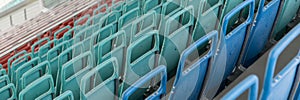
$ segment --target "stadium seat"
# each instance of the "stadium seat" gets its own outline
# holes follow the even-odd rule
[[[97,56],[98,56],[97,63],[98,61],[97,65],[113,57],[115,57],[117,60],[118,65],[120,66],[118,70],[120,70],[117,72],[122,72],[120,71],[124,70],[124,66],[121,65],[125,65],[125,60],[126,56],[125,51],[126,53],[126,45],[125,32],[123,31],[119,31],[121,32],[116,33],[100,42],[98,46],[99,46],[99,51],[96,51],[98,55],[94,55]],[[119,75],[123,75],[122,73],[118,73]]]
[[[29,84],[33,82],[39,78],[46,75],[51,75],[51,71],[50,67],[51,67],[48,61],[44,61],[46,62],[42,62],[39,64],[30,69],[23,74],[21,78],[20,76],[21,89],[19,90],[25,89],[28,85],[29,87]]]
[[[280,38],[284,36],[284,33],[287,33],[286,27],[291,20],[292,22],[292,20],[297,14],[297,12],[300,7],[300,1],[296,0],[284,0],[283,2],[282,0],[282,5],[280,9],[279,14],[277,17],[277,19],[274,27],[272,33],[272,38],[270,39],[274,40],[273,39],[277,40],[282,39]]]
[[[95,68],[88,72],[82,77],[81,82],[80,89],[81,87],[81,92],[80,96],[81,100],[92,100],[100,98],[102,99],[109,100],[115,100],[115,96],[116,98],[118,96],[119,78],[119,68],[118,63],[116,58],[112,57],[113,58],[108,59],[102,63],[96,66]]]
[[[41,60],[37,57],[35,58],[34,58],[29,61],[25,63],[14,71],[15,74],[12,76],[15,76],[15,78],[14,82],[16,87],[17,93],[18,93],[23,89],[21,83],[22,76],[29,70],[38,65],[40,61],[38,60]]]
[[[258,94],[258,88],[259,84],[258,80],[259,81],[257,76],[255,75],[251,75],[249,76],[245,79],[242,81],[228,92],[229,93],[225,93],[227,94],[220,99],[223,100],[232,100],[237,99],[238,96],[244,92],[249,89],[250,90],[248,98],[248,100],[257,100]],[[246,99],[245,97],[244,99]]]
[[[59,77],[61,77],[60,82],[61,80],[61,85],[59,90],[59,94],[60,94],[68,90],[70,90],[72,91],[74,95],[74,99],[77,100],[80,98],[80,92],[81,94],[80,88],[81,80],[83,76],[84,75],[92,69],[93,67],[92,53],[90,52],[86,52],[81,54],[69,61],[64,64],[63,65],[60,72],[61,73]]]
[[[296,76],[297,68],[299,66],[300,62],[300,47],[298,50],[298,54],[293,57],[293,59],[282,69],[281,69],[279,73],[275,74],[276,67],[278,67],[277,65],[277,61],[280,55],[289,44],[298,37],[300,36],[300,24],[299,24],[295,27],[283,38],[273,47],[269,54],[269,57],[267,61],[266,72],[265,71],[264,83],[262,92],[261,97],[260,99],[264,100],[265,99],[288,99],[289,94],[292,89],[292,86]],[[275,84],[277,85],[272,85]]]
[[[71,28],[71,26],[67,25],[69,26],[66,26],[60,29],[54,33],[54,39],[55,45],[57,45],[63,41],[63,39],[61,39],[61,38],[65,32],[68,32]]]
[[[32,58],[33,57],[38,57],[38,52],[36,51],[38,51],[40,47],[49,42],[50,42],[50,39],[48,38],[44,38],[42,39],[41,39],[33,44],[31,47]]]
[[[16,100],[17,98],[17,96],[15,88],[13,83],[11,83],[1,88],[0,89],[0,95],[1,99],[6,100]]]
[[[13,56],[9,58],[7,63],[8,71],[9,76],[11,76],[11,72],[10,72],[12,67],[13,66],[11,66],[14,61],[19,58],[25,55],[26,54],[28,53],[24,50],[19,52]],[[22,64],[22,63],[21,62],[21,64]]]
[[[134,8],[136,9],[133,9],[125,14],[121,16],[118,22],[118,30],[124,30],[126,34],[130,34],[129,35],[131,34],[129,33],[132,27],[132,22],[140,17],[140,9],[138,8]]]
[[[276,16],[280,6],[280,0],[273,0],[269,1],[265,0],[259,0],[259,7],[257,13],[255,17],[255,22],[251,28],[251,31],[248,36],[248,40],[246,41],[246,45],[244,49],[244,52],[241,64],[245,67],[247,68],[255,61],[259,58],[259,54],[265,47],[270,37],[274,22],[275,22]],[[267,3],[267,5],[264,4]]]
[[[48,51],[47,56],[47,61],[49,61],[51,68],[51,72],[53,79],[54,83],[56,83],[57,76],[58,71],[59,67],[59,55],[65,50],[69,47],[69,43],[67,41],[63,41],[65,42],[62,42],[57,45],[56,45]],[[56,88],[56,84],[54,85]]]
[[[175,78],[175,82],[173,84],[170,96],[170,100],[178,100],[195,99],[199,98],[199,94],[202,89],[204,79],[205,79],[207,69],[211,66],[217,49],[218,41],[218,33],[217,31],[213,31],[192,44],[186,49],[182,52],[179,63],[178,64],[177,70]],[[210,41],[212,41],[210,45],[210,50],[208,50],[204,53],[200,52],[198,52],[198,48],[205,44],[206,44]],[[201,57],[198,56],[201,55]]]
[[[129,12],[134,9],[139,8],[142,6],[141,2],[142,4],[142,0],[124,0],[125,2],[125,4],[123,6],[123,14],[127,14],[125,13]]]
[[[26,100],[43,99],[53,99],[54,94],[55,92],[53,80],[51,76],[52,75],[46,75],[38,79],[33,82],[28,86],[20,92],[18,99],[21,100]]]
[[[76,32],[81,30],[81,29],[85,28],[91,24],[91,23],[87,21],[91,21],[88,19],[90,19],[90,15],[88,14],[87,14],[83,16],[78,19],[74,22],[74,27],[77,26],[78,26],[76,30]]]
[[[20,67],[24,65],[28,62],[34,62],[31,60],[29,60],[29,58],[34,59],[30,57],[32,56],[31,55],[33,54],[30,53],[26,54],[19,58],[14,61],[11,66],[13,66],[7,70],[11,73],[9,74],[10,76],[11,82],[13,83],[17,82],[15,81],[16,79],[16,70]]]
[[[194,19],[190,12],[192,12],[194,11],[192,6],[190,6],[188,7],[183,9],[168,18],[166,22],[166,28],[164,32],[163,31],[164,35],[165,38],[162,45],[161,56],[163,57],[160,57],[160,64],[166,65],[167,67],[168,79],[175,75],[177,67],[178,62],[180,57],[180,54],[189,46],[190,42],[190,37],[192,30]]]
[[[1,88],[9,84],[10,82],[9,77],[6,75],[2,76],[0,76],[0,88]]]
[[[55,98],[53,99],[56,100],[74,100],[74,97],[72,91],[69,90],[61,94]]]
[[[127,31],[126,35],[127,39],[126,41],[128,41],[127,44],[128,45],[138,39],[144,35],[144,33],[146,33],[157,29],[158,27],[157,21],[158,22],[156,13],[153,11],[154,12],[149,12],[144,15],[140,16],[139,18],[132,22],[132,26],[129,33]]]
[[[153,31],[148,33],[147,34],[131,44],[130,45],[127,50],[126,62],[125,66],[124,75],[122,79],[124,79],[122,84],[120,94],[121,94],[129,87],[139,79],[143,76],[149,72],[157,66],[157,61],[156,52],[160,51],[159,50],[159,40],[158,33],[157,31]]]
[[[157,12],[157,13],[161,13],[163,3],[167,0],[144,0],[143,7],[141,12],[144,14],[148,13],[148,12],[153,10]]]
[[[162,66],[159,66],[148,73],[135,82],[134,84],[127,89],[126,90],[122,95],[122,100],[131,100],[136,98],[140,99],[153,100],[160,100],[166,93],[167,77],[166,66],[160,65]],[[135,95],[135,92],[140,92],[139,89],[140,88],[147,87],[147,85],[146,84],[154,78],[157,78],[160,77],[160,82],[156,84],[160,85],[159,86],[158,89],[148,96],[149,97],[143,98],[143,95]]]
[[[221,45],[219,47],[220,50],[226,50],[222,52],[226,53],[225,54],[225,57],[219,59],[226,59],[226,64],[218,62],[215,64],[218,66],[224,66],[225,68],[224,78],[225,78],[231,74],[237,63],[239,56],[240,53],[242,49],[246,34],[247,34],[247,27],[250,26],[253,21],[254,11],[255,5],[255,1],[253,0],[246,0],[237,6],[226,15],[225,16],[222,25],[220,40]],[[229,24],[231,19],[234,18],[235,14],[239,13],[241,10],[246,8],[249,7],[249,13],[248,18],[244,22],[240,24],[235,28],[231,31],[228,32],[227,30],[230,24]],[[221,72],[220,75],[222,75]]]
[[[55,44],[55,41],[53,40],[48,42],[47,43],[40,47],[37,54],[40,59],[41,62],[46,61],[48,57],[47,58],[48,54],[47,56],[48,51],[53,47],[51,46]]]

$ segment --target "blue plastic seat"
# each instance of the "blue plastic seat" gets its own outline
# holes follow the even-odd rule
[[[16,90],[13,83],[11,83],[1,88],[0,89],[0,95],[1,99],[6,100],[16,100],[17,98]]]
[[[47,38],[44,38],[34,43],[31,47],[32,58],[33,57],[38,57],[38,52],[37,52],[41,46],[43,46],[45,44],[50,42],[50,40],[47,36]]]
[[[215,80],[217,79],[210,79],[212,80],[210,84],[214,84],[217,88],[220,83],[220,82],[226,79],[233,71],[236,66],[239,57],[247,34],[247,30],[248,26],[250,26],[253,21],[254,12],[255,6],[255,1],[253,0],[246,0],[237,6],[226,15],[223,20],[222,24],[222,28],[220,34],[220,41],[218,57],[216,58],[216,62],[214,66],[215,66],[219,67],[216,69],[220,70],[218,74],[214,77],[222,77],[223,75],[223,79]],[[232,26],[229,26],[230,20],[234,19],[234,16],[240,12],[241,10],[245,9],[248,8],[249,12],[248,17],[244,22],[240,24],[235,28],[231,31],[228,32],[227,28]]]
[[[299,100],[300,98],[300,69],[298,65],[297,75],[296,75],[292,89],[293,89],[290,94],[289,97],[290,98],[294,100]]]
[[[273,0],[269,1],[263,0],[259,0],[259,6],[258,11],[256,15],[255,20],[256,21],[252,27],[251,26],[251,31],[249,34],[248,39],[246,43],[246,45],[244,49],[244,52],[241,64],[245,67],[248,68],[252,63],[258,59],[259,55],[259,54],[265,47],[270,37],[274,22],[275,22],[276,16],[280,6],[280,0]],[[268,2],[268,3],[266,6],[265,3]]]
[[[61,94],[55,98],[53,99],[56,100],[74,100],[74,97],[72,91],[69,90]]]
[[[96,66],[95,68],[88,72],[82,77],[81,82],[80,89],[81,87],[81,92],[80,96],[81,100],[94,100],[99,98],[107,100],[114,100],[116,99],[114,98],[118,96],[119,78],[119,68],[117,60],[115,57],[113,57]]]
[[[25,72],[26,74],[26,72],[39,64],[39,58],[38,57],[31,59],[31,60],[25,63],[13,72],[16,74],[12,75],[15,77],[14,83],[16,87],[17,93],[18,93],[23,89],[21,83],[22,76],[23,76]]]
[[[136,92],[140,92],[138,88],[145,87],[144,85],[148,83],[146,82],[152,81],[152,78],[160,77],[160,83],[156,83],[159,84],[159,88],[146,98],[145,99],[148,100],[159,100],[166,94],[167,76],[166,67],[162,65],[154,69],[150,72],[145,75],[138,80],[131,86],[127,89],[126,90],[122,95],[122,100],[128,100],[136,97],[131,97],[133,96],[137,96],[133,94]],[[144,99],[145,98],[138,98],[140,99]]]
[[[221,100],[233,100],[235,99],[249,88],[250,90],[248,98],[248,100],[257,100],[258,94],[258,88],[259,84],[258,80],[259,81],[257,76],[255,75],[250,75],[238,84],[222,97]],[[244,99],[246,99],[245,97]]]
[[[282,100],[284,99],[288,99],[289,94],[292,89],[292,86],[296,76],[297,68],[299,68],[300,60],[300,48],[298,47],[297,47],[299,50],[298,54],[293,57],[293,59],[276,75],[274,75],[277,63],[279,63],[277,61],[280,55],[289,44],[298,37],[300,36],[300,24],[297,25],[297,26],[293,28],[290,32],[275,45],[270,52],[268,58],[264,80],[263,88],[260,99],[264,100],[267,99],[278,99]]]
[[[190,42],[190,38],[191,34],[193,25],[194,25],[194,19],[190,12],[192,12],[194,11],[192,6],[190,6],[188,7],[183,9],[168,18],[165,24],[166,24],[166,28],[164,32],[163,31],[164,35],[165,38],[162,45],[161,56],[163,57],[160,57],[160,64],[166,65],[167,67],[168,79],[175,75],[177,68],[178,62],[180,58],[180,54],[189,46]]]
[[[60,94],[68,90],[70,90],[73,92],[74,96],[75,99],[78,100],[80,97],[81,89],[80,91],[80,86],[81,82],[80,82],[83,76],[84,75],[88,72],[93,68],[93,62],[92,53],[90,52],[86,52],[81,54],[69,61],[64,64],[63,65],[60,71],[60,73],[61,73],[59,77],[61,77],[60,82],[61,80],[61,82],[58,94],[59,93]]]
[[[9,77],[6,75],[2,76],[0,76],[0,88],[1,88],[9,84],[10,82]]]
[[[21,78],[20,76],[20,84],[18,84],[22,86],[21,87],[19,90],[25,89],[28,85],[29,87],[29,84],[33,82],[39,78],[41,78],[43,76],[47,75],[51,75],[51,71],[50,67],[51,67],[48,61],[44,61],[46,62],[43,62],[37,65],[25,72],[22,76]]]
[[[218,41],[218,33],[217,31],[213,31],[189,46],[189,47],[182,52],[179,63],[178,64],[176,76],[173,85],[170,96],[170,100],[180,100],[191,99],[195,99],[199,98],[199,94],[202,89],[202,87],[206,74],[207,68],[211,67],[213,59],[217,49]],[[198,53],[198,48],[202,46],[204,44],[206,44],[210,41],[212,41],[210,45],[210,50],[209,50],[203,54]],[[199,55],[203,55],[200,58]]]
[[[55,92],[53,80],[51,76],[52,75],[46,75],[36,80],[30,84],[25,89],[20,92],[18,99],[21,100],[27,100],[42,99],[46,100],[53,99],[54,94]]]
[[[158,33],[157,31],[153,31],[146,34],[142,37],[131,44],[129,46],[127,50],[126,62],[125,66],[124,75],[122,79],[124,79],[122,84],[120,94],[121,94],[129,87],[136,82],[136,81],[149,72],[157,66],[158,61],[156,53],[159,51],[159,40]]]
[[[125,32],[123,31],[119,31],[121,32],[116,33],[100,42],[98,46],[99,46],[99,50],[97,51],[99,55],[94,55],[97,56],[98,56],[97,63],[98,61],[97,65],[113,57],[115,57],[117,60],[118,65],[120,66],[118,70],[122,71],[124,70],[124,66],[121,65],[125,65],[126,53],[125,55],[126,49],[126,43]],[[120,73],[118,74],[122,75],[124,74]]]

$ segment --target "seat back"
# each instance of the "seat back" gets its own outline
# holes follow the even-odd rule
[[[250,75],[238,84],[222,97],[221,100],[233,100],[237,98],[237,97],[243,93],[248,89],[250,89],[249,96],[248,95],[248,100],[257,100],[258,94],[259,79],[258,78],[256,75]],[[244,99],[246,99],[245,97]]]
[[[9,76],[11,76],[11,72],[9,71],[11,71],[11,67],[13,66],[11,66],[14,61],[19,58],[25,55],[26,53],[27,55],[27,51],[24,50],[19,52],[13,56],[9,58],[7,63],[8,71]]]
[[[119,67],[117,61],[117,59],[113,57],[96,66],[95,68],[88,72],[82,77],[81,82],[80,89],[81,87],[81,92],[80,96],[81,100],[92,100],[100,98],[107,100],[115,100],[115,96],[116,98],[118,95],[119,79]]]
[[[140,17],[134,21],[133,20],[132,25],[131,31],[132,32],[125,34],[130,36],[126,36],[131,38],[127,39],[127,45],[128,45],[138,39],[144,35],[144,34],[157,29],[158,28],[157,25],[158,25],[157,22],[157,16],[155,12],[154,11],[152,12],[146,13],[146,14]]]
[[[44,76],[39,78],[33,82],[28,86],[20,92],[19,97],[18,99],[21,100],[26,100],[43,99],[53,99],[54,94],[55,92],[53,80],[51,76],[52,75],[46,75]]]
[[[296,76],[297,67],[299,66],[300,62],[300,51],[295,56],[276,76],[274,76],[275,68],[276,70],[277,61],[280,55],[289,44],[298,37],[300,36],[300,32],[299,34],[300,28],[300,24],[299,24],[291,30],[282,40],[277,43],[271,51],[270,50],[269,57],[267,63],[265,75],[264,80],[263,91],[262,89],[261,99],[288,99],[289,94],[292,89],[291,89],[295,78]],[[298,46],[299,50],[300,50],[300,48]]]
[[[37,54],[40,59],[41,62],[46,61],[48,57],[47,58],[48,54],[47,56],[48,51],[52,48],[52,45],[54,45],[55,41],[52,41],[48,42],[39,48],[38,53],[39,54]]]
[[[0,89],[0,95],[1,99],[6,100],[16,100],[17,98],[16,90],[13,83],[11,83],[1,88]]]
[[[281,33],[287,33],[287,31],[286,27],[292,20],[297,14],[297,12],[300,7],[300,1],[298,0],[284,0],[283,2],[282,0],[282,5],[280,9],[279,15],[277,17],[276,22],[273,29],[272,34],[273,32],[271,39],[279,40],[280,39],[285,35]]]
[[[23,56],[17,59],[13,62],[11,67],[13,67],[9,69],[11,82],[14,83],[16,83],[16,70],[24,65],[28,65],[27,63],[33,64],[37,64],[39,59],[40,58],[36,57],[37,59],[31,57],[32,54],[28,53],[29,54],[26,54]],[[31,60],[28,59],[31,58]]]
[[[160,83],[157,83],[158,86],[159,84],[159,88],[146,98],[144,99],[149,100],[158,100],[162,98],[166,93],[167,77],[166,66],[160,65],[162,66],[159,66],[148,73],[135,82],[134,84],[127,89],[126,90],[122,95],[122,100],[126,100],[134,98],[136,98],[137,97],[133,97],[135,92],[139,91],[139,88],[147,87],[147,84],[145,87],[144,85],[148,83],[146,82],[152,81],[153,78],[160,77]],[[140,96],[142,97],[141,94]],[[144,98],[139,98],[142,99]]]
[[[97,62],[100,64],[101,63],[113,57],[114,57],[119,60],[117,60],[118,65],[125,65],[126,54],[126,43],[125,32],[123,31],[119,31],[121,32],[116,33],[100,42],[99,45],[99,51],[96,51],[100,54],[99,55],[95,55],[99,57]],[[118,70],[122,71],[123,72],[118,74],[123,75],[124,66],[120,66]]]
[[[55,98],[53,99],[56,100],[74,100],[74,97],[72,91],[69,90],[61,94]]]
[[[160,64],[166,65],[167,67],[168,79],[175,75],[179,59],[180,59],[180,54],[187,48],[190,43],[190,39],[193,25],[194,25],[194,19],[191,12],[193,12],[194,11],[192,6],[190,6],[188,7],[183,9],[178,12],[170,17],[166,22],[166,28],[164,32],[164,36],[165,38],[163,42],[162,47],[161,53],[162,57],[160,57]]]
[[[142,4],[142,0],[124,0],[125,2],[125,4],[123,6],[123,14],[125,14],[130,11],[136,8],[140,8],[142,6],[141,2]]]
[[[42,46],[45,44],[50,42],[50,40],[47,36],[47,38],[44,38],[34,43],[31,47],[31,52],[33,56],[34,57],[38,57],[38,52],[37,52],[40,48]]]
[[[55,45],[57,45],[63,41],[64,40],[60,37],[63,37],[64,34],[62,34],[68,32],[71,28],[71,26],[67,25],[69,26],[65,26],[65,27],[59,29],[59,30],[54,33],[54,41]]]
[[[280,0],[275,0],[269,1],[263,0],[259,0],[259,6],[258,11],[255,18],[255,25],[252,26],[250,34],[248,36],[248,40],[246,41],[246,45],[244,51],[244,52],[242,55],[241,63],[244,67],[248,68],[251,64],[259,58],[259,54],[265,47],[271,34],[272,28],[275,21],[278,10],[280,6]],[[265,3],[268,2],[268,3],[266,6]]]
[[[83,50],[85,51],[89,51],[91,48],[91,40],[92,40],[91,36],[93,33],[93,26],[89,26],[87,27],[83,30],[82,30],[77,34],[75,35],[74,40],[74,44],[81,42],[83,46]]]
[[[87,21],[91,21],[88,19],[90,19],[90,15],[88,14],[87,14],[83,16],[78,19],[74,22],[74,26],[79,26],[77,27],[76,27],[75,31],[78,32],[82,30],[80,29],[83,29],[89,26],[90,24],[91,23]]]
[[[92,53],[90,52],[85,52],[74,58],[63,65],[61,71],[61,86],[59,92],[60,93],[62,93],[68,90],[70,90],[73,92],[75,100],[80,98],[80,91],[81,93],[80,86],[80,82],[82,78],[82,76],[92,69],[93,68],[93,64]]]
[[[153,31],[148,33],[143,37],[142,37],[130,45],[127,50],[126,62],[125,67],[124,74],[123,78],[124,80],[121,87],[121,94],[131,85],[138,80],[138,79],[146,74],[152,70],[156,65],[157,67],[157,61],[156,52],[160,51],[159,50],[159,40],[158,33],[157,31]]]
[[[70,42],[64,41],[59,44],[55,46],[51,49],[48,51],[47,56],[47,60],[49,61],[51,68],[51,72],[54,82],[55,83],[56,83],[57,77],[58,72],[60,67],[59,66],[59,55],[65,50],[69,47],[69,43]],[[53,85],[56,86],[56,85],[57,84]]]
[[[225,55],[225,57],[219,59],[225,59],[226,61],[225,63],[221,62],[216,62],[216,66],[220,66],[225,67],[225,73],[223,74],[220,73],[220,75],[224,75],[224,79],[231,74],[236,65],[243,46],[244,41],[247,34],[247,30],[253,21],[254,12],[255,6],[255,1],[253,0],[246,0],[237,6],[226,15],[223,20],[222,27],[220,35],[221,38],[220,43],[219,49],[222,50],[219,52],[225,53]],[[248,8],[249,12],[248,18],[244,22],[240,24],[230,32],[227,31],[228,27],[230,27],[232,26],[229,26],[230,20],[243,9],[245,9]],[[221,57],[222,57],[223,54],[222,54],[218,56]]]
[[[9,77],[6,75],[2,76],[0,76],[0,88],[1,88],[9,84],[10,82]]]
[[[46,62],[43,62],[39,64],[36,66],[35,66],[23,74],[21,78],[20,77],[21,87],[20,91],[21,90],[27,87],[28,85],[29,87],[29,84],[33,82],[39,78],[46,75],[51,75],[51,70],[50,66],[51,67],[48,61],[44,61]]]
[[[167,0],[144,0],[143,8],[141,12],[144,14],[148,13],[148,12],[153,10],[158,13],[161,13],[163,3]]]
[[[15,83],[17,92],[18,93],[23,89],[25,88],[22,88],[21,81],[22,77],[24,74],[25,73],[31,69],[39,64],[39,58],[36,57],[36,58],[31,59],[30,61],[24,64],[15,71],[15,76],[14,74],[15,78],[14,83]]]
[[[130,23],[136,19],[140,16],[140,10],[139,8],[135,8],[126,13],[121,16],[118,22],[118,29],[122,29],[126,31],[127,27],[129,31],[131,28],[131,27]]]
[[[65,50],[59,55],[58,60],[58,71],[56,79],[57,80],[56,83],[56,93],[61,93],[63,92],[60,92],[61,86],[62,74],[61,76],[62,72],[62,66],[74,58],[78,56],[83,53],[83,47],[81,43],[78,43]]]
[[[176,99],[180,100],[187,99],[195,99],[199,98],[199,94],[202,89],[202,85],[206,75],[206,71],[208,67],[210,67],[211,63],[213,63],[213,58],[216,52],[218,41],[218,33],[217,31],[213,31],[189,46],[187,49],[185,49],[181,55],[179,63],[177,70],[175,81],[173,84],[173,87],[169,98],[172,100]],[[199,54],[198,49],[200,47],[204,44],[206,44],[210,41],[212,41],[210,45],[210,50],[205,54]],[[201,55],[202,57],[198,56]]]

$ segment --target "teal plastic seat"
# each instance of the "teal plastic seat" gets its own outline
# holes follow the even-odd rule
[[[135,20],[140,16],[140,10],[139,8],[135,8],[131,10],[125,14],[123,14],[120,18],[118,22],[118,29],[121,29],[126,30],[128,27],[129,31],[131,27],[130,23]]]
[[[74,97],[72,91],[69,90],[61,94],[55,98],[53,99],[56,100],[74,100]]]
[[[135,83],[136,81],[149,72],[157,66],[158,61],[156,53],[159,51],[159,38],[158,33],[157,31],[153,31],[146,34],[142,37],[131,44],[129,46],[127,50],[126,62],[125,66],[124,75],[122,79],[124,79],[124,80],[121,87],[121,94],[129,87]]]
[[[85,51],[89,51],[91,48],[91,36],[93,33],[93,29],[92,31],[93,27],[94,26],[90,26],[81,31],[77,34],[75,35],[74,40],[74,44],[77,43],[81,42],[82,43],[84,47],[83,46],[84,50]]]
[[[0,89],[0,95],[1,99],[6,100],[16,100],[17,98],[16,90],[13,83],[11,83],[1,88]]]
[[[48,61],[44,61],[46,62],[43,62],[37,65],[30,69],[22,75],[21,79],[20,77],[21,89],[19,90],[25,89],[28,85],[29,87],[29,84],[33,82],[39,78],[41,78],[43,76],[47,75],[51,75],[51,71],[50,67],[51,67]]]
[[[88,14],[87,14],[83,16],[78,19],[74,22],[74,26],[79,26],[77,27],[76,27],[75,31],[78,32],[87,27],[92,23],[88,22],[91,16]]]
[[[142,0],[124,0],[125,2],[125,4],[123,6],[123,14],[127,14],[126,13],[131,11],[132,10],[136,8],[140,8],[142,6],[141,2],[142,4]]]
[[[39,48],[38,53],[37,54],[40,59],[41,62],[46,61],[47,61],[47,57],[48,59],[47,55],[48,56],[47,54],[52,47],[50,46],[52,45],[56,42],[54,41],[50,41],[48,42]]]
[[[11,73],[9,74],[10,76],[11,82],[15,84],[16,82],[16,70],[21,67],[27,63],[32,63],[33,61],[34,60],[29,60],[29,58],[33,59],[35,58],[32,58],[32,54],[31,53],[27,53],[29,54],[26,54],[21,57],[17,59],[12,63],[12,67],[7,70]],[[37,62],[39,60],[38,56],[37,58]],[[34,63],[36,64],[39,62]],[[35,59],[34,61],[36,61]]]
[[[67,25],[69,26],[66,26],[62,28],[61,28],[57,31],[54,33],[54,41],[55,45],[57,45],[63,41],[63,37],[61,38],[59,38],[59,34],[60,36],[63,32],[67,31],[68,32],[71,28],[71,26]]]
[[[118,96],[119,78],[119,68],[118,63],[116,58],[113,57],[109,59],[98,65],[93,69],[85,74],[82,78],[80,87],[82,91],[81,92],[80,96],[81,100],[93,100],[101,98],[101,99],[108,100],[116,100],[114,99]]]
[[[91,38],[92,38],[91,45],[92,43],[92,50],[91,48],[92,53],[96,56],[94,56],[95,58],[94,57],[95,61],[94,59],[95,64],[100,64],[98,63],[99,55],[98,57],[99,53],[98,52],[100,47],[99,44],[100,42],[114,34],[115,34],[116,30],[115,32],[115,26],[114,28],[113,24],[110,24],[106,26],[101,29],[95,33],[93,34]]]
[[[222,97],[221,100],[232,100],[237,99],[237,97],[247,90],[249,87],[250,92],[249,93],[248,100],[257,100],[258,94],[259,79],[258,78],[256,75],[250,75],[238,84]],[[246,99],[245,97],[244,99]]]
[[[127,33],[126,35],[127,39],[126,42],[127,40],[127,45],[128,45],[141,37],[146,33],[151,32],[149,31],[157,30],[158,26],[157,22],[158,22],[156,13],[153,11],[154,12],[150,12],[144,15],[143,15],[134,21],[132,23],[132,29],[131,27],[130,33],[126,32]]]
[[[121,32],[116,33],[100,42],[98,46],[99,46],[99,51],[97,51],[99,55],[95,55],[99,57],[97,63],[98,61],[97,65],[113,57],[115,57],[117,60],[118,66],[119,64],[120,66],[118,70],[123,71],[124,69],[124,67],[122,65],[125,65],[125,60],[126,56],[125,51],[126,53],[126,45],[125,32],[123,31],[119,31]],[[118,74],[122,75],[124,74],[120,73]]]
[[[162,65],[160,66],[159,66],[153,70],[142,77],[130,87],[122,94],[122,100],[126,100],[136,98],[137,95],[133,94],[136,92],[140,92],[139,89],[139,88],[143,87],[147,87],[147,85],[145,86],[143,85],[147,84],[148,81],[152,81],[152,78],[156,78],[160,77],[160,82],[156,84],[159,85],[158,89],[148,96],[149,97],[143,98],[143,95],[139,95],[140,98],[137,99],[154,100],[158,100],[162,99],[164,95],[166,95],[167,76],[166,67]]]
[[[144,14],[148,13],[148,12],[153,10],[158,13],[161,13],[163,3],[167,0],[144,0],[143,8],[142,9],[142,13]]]
[[[80,91],[81,93],[80,84],[81,84],[80,82],[83,76],[84,75],[88,72],[93,68],[93,62],[92,53],[90,52],[85,52],[76,57],[64,64],[63,64],[62,68],[60,72],[61,73],[59,77],[60,77],[61,85],[58,93],[60,94],[68,90],[70,90],[73,92],[74,96],[75,99],[78,100],[80,97]]]
[[[74,36],[77,34],[78,34],[79,31],[76,31],[77,28],[79,28],[79,26],[74,26],[74,27],[66,32],[63,37],[63,41],[67,41],[71,44],[73,44],[73,39],[72,41],[73,37]]]
[[[30,84],[24,89],[20,92],[19,97],[18,99],[21,100],[32,100],[36,99],[40,100],[38,99],[48,100],[53,99],[54,94],[55,92],[53,80],[51,76],[52,75],[46,75],[42,77],[41,77]]]
[[[38,57],[38,52],[37,52],[40,48],[42,46],[45,44],[50,42],[50,40],[47,36],[47,38],[44,38],[34,43],[31,47],[32,58],[33,57]]]
[[[285,35],[283,34],[288,32],[286,28],[286,27],[292,20],[297,14],[297,12],[300,7],[300,1],[298,0],[283,0],[281,3],[282,5],[279,11],[279,15],[278,13],[277,18],[272,32],[272,36],[271,39],[279,40],[280,39],[284,36]]]
[[[39,64],[39,62],[40,62],[38,57],[32,59],[28,62],[27,62],[14,71],[15,72],[15,76],[14,74],[15,78],[14,83],[16,86],[17,93],[18,93],[23,89],[21,83],[22,76],[28,71]]]
[[[0,76],[0,88],[1,88],[9,84],[10,82],[8,75],[3,75],[5,76]]]
[[[83,45],[80,43],[78,43],[68,48],[61,53],[58,58],[58,68],[56,80],[56,93],[62,93],[60,92],[61,84],[61,80],[63,79],[61,79],[62,66],[68,62],[69,61],[83,53]]]
[[[8,71],[9,76],[11,76],[11,73],[13,72],[10,72],[12,67],[13,67],[12,64],[15,60],[25,55],[26,53],[27,55],[27,51],[24,50],[19,52],[13,56],[9,58],[7,63]],[[25,60],[24,62],[20,62],[19,64],[23,64],[25,62],[29,60]]]
[[[99,23],[101,18],[106,14],[108,13],[109,9],[107,4],[105,3],[100,5],[93,11],[93,15],[92,18],[89,19],[93,21],[89,21],[92,22],[92,25],[95,25]],[[102,11],[103,10],[105,11]]]
[[[7,75],[6,71],[7,70],[3,68],[2,64],[0,64],[0,77],[6,75]]]
[[[183,9],[178,12],[169,18],[166,22],[166,28],[164,32],[165,39],[164,39],[161,52],[160,63],[167,66],[168,79],[175,75],[177,68],[178,63],[180,58],[180,54],[189,46],[191,40],[190,39],[191,34],[193,25],[194,21],[194,19],[190,12],[192,12],[194,11],[192,6],[190,6],[188,7]]]
[[[59,67],[59,55],[65,50],[69,47],[69,42],[65,41],[64,41],[50,49],[47,54],[47,59],[49,62],[51,67],[49,68],[51,68],[51,72],[54,82],[55,83],[56,83],[57,75]],[[56,85],[57,84],[53,85],[56,86]]]

